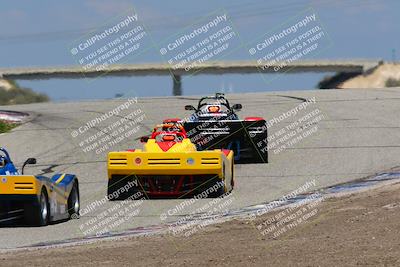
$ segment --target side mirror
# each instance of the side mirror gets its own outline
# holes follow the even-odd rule
[[[143,136],[140,138],[140,142],[142,143],[146,143],[150,138],[149,136]]]
[[[24,163],[22,167],[22,174],[24,174],[24,169],[26,165],[33,165],[37,163],[37,162],[36,158],[28,158]]]
[[[190,105],[186,105],[185,108],[185,110],[196,110],[196,108],[194,106]]]
[[[238,111],[242,109],[242,105],[240,104],[234,104],[232,107],[233,110],[237,110]]]

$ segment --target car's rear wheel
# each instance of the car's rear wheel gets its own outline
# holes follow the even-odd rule
[[[41,192],[41,194],[38,203],[34,204],[26,204],[24,210],[24,214],[25,220],[28,224],[38,226],[44,226],[48,225],[50,216],[50,207],[46,190],[43,188]]]
[[[209,180],[206,187],[205,186],[205,190],[209,190],[208,198],[216,198],[220,197],[225,194],[226,188],[226,182],[225,171],[223,171],[224,175],[224,180],[220,179],[218,176],[214,176],[213,178]]]
[[[139,192],[139,189],[135,186],[127,186],[129,182],[133,180],[132,176],[116,175],[114,175],[108,182],[108,188],[107,192],[108,198],[110,201],[123,200],[134,197],[137,192]]]
[[[77,182],[75,182],[72,189],[68,199],[68,211],[70,218],[76,218],[79,216],[80,206],[80,199],[78,186]]]
[[[234,165],[232,162],[231,169],[231,192],[233,189],[235,184],[234,177]]]

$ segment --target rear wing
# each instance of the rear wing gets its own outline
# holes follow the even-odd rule
[[[228,120],[185,122],[183,124],[188,136],[194,144],[196,144],[198,150],[227,149],[234,151],[235,159],[235,163],[268,163],[267,138],[267,130],[266,121],[262,119],[257,120],[240,120],[236,121]]]
[[[213,174],[222,176],[224,162],[228,156],[225,156],[223,152],[219,150],[212,151],[177,152],[170,153],[160,152],[145,152],[141,151],[137,152],[110,152],[108,155],[108,175],[110,179],[114,175],[178,175]]]

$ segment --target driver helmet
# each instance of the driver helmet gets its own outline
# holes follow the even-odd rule
[[[6,160],[4,156],[0,156],[0,168],[4,168],[6,165]]]

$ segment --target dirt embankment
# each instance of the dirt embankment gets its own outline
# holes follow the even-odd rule
[[[400,80],[400,64],[394,64],[386,63],[379,66],[370,73],[365,74],[354,77],[345,81],[338,85],[338,88],[348,89],[367,88],[382,88],[386,87],[386,83],[388,79]]]
[[[72,266],[240,266],[353,266],[358,265],[367,266],[400,266],[400,193],[400,183],[365,192],[336,199],[328,199],[317,206],[318,213],[277,237],[269,235],[263,236],[255,226],[272,218],[276,213],[258,218],[256,222],[233,221],[211,226],[187,238],[174,237],[169,235],[137,238],[117,241],[109,241],[72,247],[47,249],[0,254],[0,266],[53,266],[68,262]]]
[[[50,100],[46,94],[34,92],[32,89],[20,87],[16,82],[12,80],[8,80],[0,79],[0,105],[6,105],[25,104],[42,102],[46,102]]]
[[[8,91],[12,89],[13,89],[14,85],[10,82],[8,80],[2,79],[0,77],[0,88],[5,90]]]

